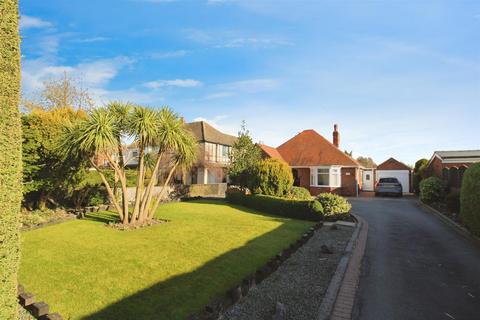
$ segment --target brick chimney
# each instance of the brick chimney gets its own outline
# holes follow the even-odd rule
[[[333,144],[338,148],[339,148],[340,136],[339,138],[338,125],[336,124],[334,124],[333,139]]]

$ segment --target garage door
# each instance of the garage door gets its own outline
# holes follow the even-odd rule
[[[382,178],[394,177],[398,179],[398,180],[402,185],[403,193],[408,193],[410,189],[410,184],[409,171],[405,170],[377,170],[376,175],[376,181],[378,182],[379,179]]]

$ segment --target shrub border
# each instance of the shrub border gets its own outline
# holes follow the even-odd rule
[[[29,292],[25,292],[23,285],[19,284],[17,288],[17,293],[19,304],[31,315],[36,319],[43,320],[63,320],[63,318],[60,314],[56,313],[50,313],[49,306],[45,302],[41,301],[35,302],[35,295]]]
[[[68,214],[68,215],[62,218],[57,219],[45,222],[30,226],[22,226],[20,230],[23,232],[24,231],[28,231],[38,229],[52,225],[54,225],[73,220],[75,220],[79,217],[73,214]]]
[[[423,202],[418,199],[416,199],[417,205],[425,210],[435,214],[438,218],[451,227],[461,235],[465,238],[472,241],[475,244],[480,247],[480,238],[474,235],[467,229],[461,225],[451,219],[446,215],[437,210],[429,205]]]
[[[317,222],[314,226],[310,227],[302,236],[279,253],[273,257],[269,259],[267,263],[260,267],[253,273],[244,278],[241,282],[234,286],[223,294],[215,298],[201,310],[191,315],[186,319],[193,320],[210,320],[219,319],[223,314],[240,301],[243,297],[247,296],[248,292],[259,284],[278,269],[281,264],[306,243],[314,235],[315,231],[319,229],[323,226],[323,222]]]

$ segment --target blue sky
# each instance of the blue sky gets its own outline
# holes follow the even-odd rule
[[[243,119],[256,141],[276,146],[304,129],[313,129],[330,139],[334,123],[339,123],[342,149],[353,150],[355,155],[371,156],[379,163],[392,156],[409,164],[422,157],[430,157],[434,150],[480,149],[480,1],[259,1],[211,0],[188,1],[174,0],[43,0],[20,0],[23,67],[23,91],[27,95],[40,90],[45,79],[59,77],[65,71],[80,79],[100,105],[111,100],[123,100],[156,107],[168,105],[183,115],[187,121],[205,119],[226,132],[236,134]]]

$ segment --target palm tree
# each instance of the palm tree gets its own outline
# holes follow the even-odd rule
[[[21,126],[19,109],[20,91],[20,42],[18,24],[18,0],[1,0],[0,5],[0,37],[1,41],[0,54],[0,187],[0,319],[17,319],[17,272],[19,260],[19,220],[20,204],[22,195],[21,178],[22,167],[21,148]]]
[[[125,168],[124,150],[122,140],[127,137],[121,135],[127,131],[128,125],[128,119],[131,111],[133,107],[131,103],[123,103],[118,101],[114,101],[109,103],[106,107],[109,112],[116,118],[115,120],[117,124],[118,129],[117,142],[117,154],[118,164],[120,168]],[[113,192],[116,198],[119,181],[119,177],[116,170],[114,173],[114,179]],[[124,197],[126,197],[122,191],[121,196],[121,200],[124,205],[129,201]]]
[[[134,207],[130,223],[132,224],[136,223],[141,206],[144,185],[145,183],[145,154],[146,149],[155,145],[160,125],[160,120],[159,113],[149,108],[139,106],[135,106],[131,115],[129,118],[127,128],[130,135],[134,138],[139,150],[136,187]]]
[[[110,200],[118,212],[123,224],[136,224],[152,218],[175,171],[180,168],[187,168],[195,161],[197,146],[196,141],[179,116],[169,108],[163,108],[159,111],[141,106],[129,106],[129,110],[120,117],[116,106],[111,105],[106,108],[100,108],[90,112],[89,118],[66,129],[60,148],[67,154],[75,153],[76,155],[89,157],[91,164],[98,172],[107,190]],[[133,139],[139,150],[134,206],[131,215],[126,197],[127,191],[123,155],[119,150],[123,150],[123,141],[125,137]],[[121,205],[119,204],[103,170],[96,165],[94,157],[99,154],[103,155],[109,160],[109,165],[114,171],[120,182],[123,198]],[[153,190],[161,163],[168,163],[167,168],[169,172],[159,195],[153,196]],[[145,189],[146,158],[152,168],[152,177]],[[146,149],[157,149],[154,165],[152,161],[152,155],[147,156]]]
[[[119,164],[119,157],[115,154],[119,148],[119,142],[118,137],[122,135],[117,121],[117,117],[106,108],[99,108],[90,112],[88,119],[78,122],[71,126],[67,126],[65,131],[61,139],[60,148],[65,154],[73,154],[77,156],[85,156],[89,158],[91,164],[99,174],[104,185],[105,185],[111,203],[115,206],[120,218],[124,223],[128,223],[128,201],[126,201],[126,196],[123,196],[122,206],[119,204],[103,170],[95,163],[95,156],[100,155],[104,155],[108,160],[111,167],[119,178],[122,189],[122,194],[126,195],[126,180],[124,168]]]
[[[195,161],[196,157],[197,143],[189,130],[185,126],[184,122],[177,114],[167,107],[163,107],[159,112],[159,125],[156,139],[154,144],[158,151],[156,157],[157,159],[151,177],[157,177],[161,163],[169,163],[169,172],[160,192],[155,198],[153,194],[155,179],[151,179],[142,197],[142,204],[140,210],[139,222],[147,219],[152,218],[163,196],[164,192],[177,168],[190,166]]]

